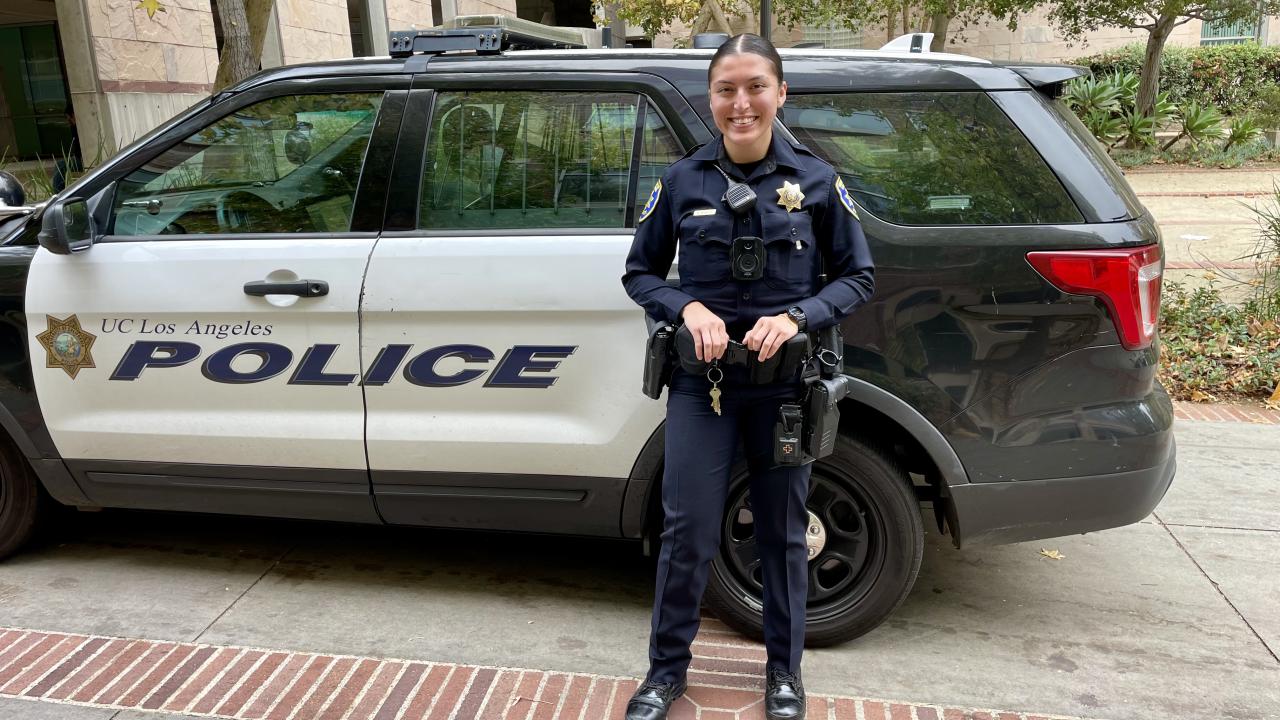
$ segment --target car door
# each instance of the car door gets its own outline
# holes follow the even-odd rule
[[[370,499],[364,450],[358,308],[365,266],[377,239],[385,196],[385,156],[393,150],[408,80],[351,78],[278,83],[222,101],[184,125],[188,130],[134,151],[96,194],[94,215],[105,234],[88,250],[64,256],[38,249],[29,276],[26,306],[36,391],[53,441],[88,498],[102,505],[378,521]]]
[[[589,74],[525,81],[505,75],[500,82],[427,74],[414,80],[431,86],[412,101],[400,146],[414,154],[398,156],[391,223],[371,258],[362,305],[362,333],[371,477],[380,512],[387,522],[618,535],[621,501],[633,463],[663,417],[663,406],[639,393],[645,330],[642,313],[625,294],[619,281],[633,232],[634,218],[663,168],[684,152],[666,119],[683,100],[657,78],[647,89],[629,75],[626,84]],[[396,207],[417,209],[397,218]]]

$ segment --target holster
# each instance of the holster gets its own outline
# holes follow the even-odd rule
[[[816,356],[818,374],[806,376],[808,390],[805,400],[805,417],[804,448],[805,454],[815,459],[833,454],[840,423],[839,402],[849,394],[851,387],[851,378],[843,373],[843,336],[838,324],[821,331],[819,347]]]
[[[674,367],[674,359],[673,346],[675,334],[675,327],[669,323],[659,322],[652,327],[647,344],[643,372],[642,392],[651,399],[659,399],[664,386],[668,384]]]
[[[816,378],[809,384],[805,404],[805,419],[804,446],[805,454],[814,458],[820,458],[833,454],[839,430],[840,414],[838,404],[849,392],[850,376],[841,374],[830,378]]]

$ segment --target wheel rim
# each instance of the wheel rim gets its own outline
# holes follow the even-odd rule
[[[887,553],[886,531],[882,515],[858,483],[828,466],[815,465],[806,502],[809,518],[806,539],[809,548],[807,614],[808,622],[820,621],[840,614],[859,603],[875,584],[883,567]],[[744,473],[733,484],[722,526],[721,550],[713,564],[734,597],[756,610],[763,609],[763,587],[761,568],[749,500],[749,484]]]

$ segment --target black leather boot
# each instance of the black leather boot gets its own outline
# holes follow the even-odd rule
[[[804,720],[806,711],[806,698],[799,672],[793,673],[775,669],[767,670],[765,698],[765,711],[768,720]]]
[[[638,688],[628,703],[626,710],[625,720],[664,720],[668,715],[671,705],[684,693],[686,686],[685,682],[673,683],[664,683],[649,681],[645,681]]]

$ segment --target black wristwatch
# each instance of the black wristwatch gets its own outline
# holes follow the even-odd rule
[[[793,306],[786,311],[787,317],[795,323],[799,332],[804,332],[807,328],[807,319],[805,313],[797,306]]]

